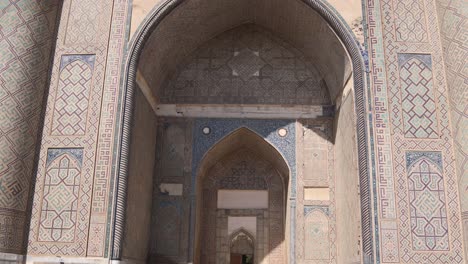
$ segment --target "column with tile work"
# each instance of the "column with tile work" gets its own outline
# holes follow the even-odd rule
[[[81,0],[66,0],[63,5],[47,103],[32,211],[27,261],[32,263],[51,260],[64,262],[73,261],[83,263],[96,260],[105,262],[108,255],[107,249],[109,234],[108,224],[111,206],[109,200],[111,190],[113,139],[118,107],[120,71],[122,67],[128,0],[105,0],[101,1]]]
[[[453,140],[453,134],[449,113],[450,109],[441,43],[437,20],[436,4],[434,0],[415,1],[401,0],[366,1],[371,75],[371,93],[373,99],[375,152],[376,160],[375,179],[379,203],[375,209],[380,221],[374,223],[381,263],[464,263],[460,208],[460,196],[458,189]]]

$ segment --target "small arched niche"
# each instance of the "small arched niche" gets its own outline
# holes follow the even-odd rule
[[[197,176],[196,188],[197,192],[195,231],[195,263],[230,263],[230,238],[238,230],[247,230],[251,237],[254,257],[253,263],[286,263],[286,250],[287,200],[289,180],[289,167],[280,153],[270,144],[257,134],[246,128],[240,128],[220,141],[208,151],[201,163]]]
[[[242,228],[229,234],[229,246],[230,264],[242,264],[240,263],[253,264],[254,262],[255,254],[255,240],[251,234],[247,231]]]

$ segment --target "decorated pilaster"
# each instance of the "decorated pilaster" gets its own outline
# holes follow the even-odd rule
[[[124,48],[126,44],[126,29],[128,5],[127,0],[105,0],[101,1],[81,0],[64,0],[52,72],[43,132],[32,212],[28,251],[28,262],[40,261],[48,256],[60,256],[65,263],[70,256],[76,263],[76,258],[104,258],[108,257],[109,228],[112,188],[112,158],[114,143],[114,131],[118,114],[119,84]],[[80,264],[87,261],[79,259]]]
[[[460,205],[455,160],[447,82],[445,77],[443,56],[437,19],[436,4],[434,0],[417,1],[399,0],[370,0],[366,2],[369,42],[372,105],[374,117],[375,169],[375,183],[377,187],[378,202],[375,208],[378,219],[375,223],[375,231],[378,238],[377,243],[381,263],[463,263],[463,239],[461,225]]]

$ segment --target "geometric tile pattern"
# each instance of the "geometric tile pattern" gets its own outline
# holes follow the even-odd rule
[[[434,146],[424,144],[425,141],[420,145],[416,142],[403,142],[403,144],[397,144],[397,146],[403,149],[420,149],[417,151],[403,151],[403,156],[397,155],[395,161],[403,166],[397,166],[396,171],[398,176],[397,183],[397,189],[402,191],[398,193],[399,215],[398,228],[400,244],[400,262],[407,263],[464,263],[461,244],[462,240],[460,222],[460,217],[456,179],[456,175],[454,169],[453,158],[448,154],[447,149],[452,147],[448,144],[444,143],[446,148],[441,148],[442,152],[433,151]],[[407,168],[406,164],[415,164],[423,160],[433,164],[430,170],[442,174],[442,164],[444,165],[443,172],[443,187],[445,191],[445,196],[447,227],[448,232],[447,237],[450,248],[442,252],[439,250],[415,250],[421,243],[415,239],[417,235],[421,236],[422,231],[417,229],[413,223],[415,218],[411,211],[412,204],[416,204],[418,199],[414,197],[408,188],[411,188],[408,176],[409,171],[411,167]],[[426,218],[432,214],[431,209],[419,207],[417,214],[418,220],[424,214]],[[439,222],[444,217],[443,212],[441,212],[442,218],[435,219],[435,223]],[[426,225],[430,231],[430,225]]]
[[[28,202],[33,174],[37,139],[40,127],[44,93],[47,85],[47,79],[56,24],[56,19],[59,1],[55,0],[48,1],[30,0],[1,0],[0,5],[0,248],[1,252],[24,253],[23,234],[27,235],[24,229],[26,224]]]
[[[75,238],[75,232],[80,184],[83,150],[81,149],[49,149],[48,154],[47,167],[44,188],[44,195],[41,210],[41,221],[38,240],[40,241],[73,242]]]
[[[96,163],[94,177],[90,226],[91,232],[89,236],[88,250],[87,255],[99,257],[107,256],[108,245],[109,234],[111,226],[107,224],[111,219],[112,202],[111,198],[112,192],[112,187],[117,159],[113,158],[114,149],[115,131],[118,131],[118,100],[125,91],[122,89],[119,81],[121,77],[121,70],[125,59],[124,50],[128,43],[127,38],[128,33],[126,29],[129,15],[131,10],[127,0],[122,0],[118,1],[114,1],[112,19],[112,23],[110,27],[110,35],[108,41],[107,63],[104,84],[104,89],[101,96],[101,112],[99,122],[99,129],[97,146],[99,150],[96,155]],[[105,26],[107,22],[101,22]]]
[[[79,56],[67,55],[62,56],[61,69],[59,80],[59,84],[55,101],[55,108],[53,116],[51,135],[83,135],[86,130],[87,113],[92,79],[95,55],[83,55]]]
[[[305,143],[302,148],[304,157],[307,162],[303,162],[304,170],[304,186],[329,186],[330,181],[329,178],[329,146],[330,148],[329,139],[329,125],[312,123],[313,124],[306,124],[303,129],[303,136]]]
[[[394,3],[395,25],[396,33],[396,40],[403,42],[426,42],[428,37],[427,29],[425,12],[424,1],[414,0],[395,0]]]
[[[243,189],[249,186],[255,186],[259,182],[265,182],[268,192],[268,209],[259,211],[265,216],[264,220],[267,227],[265,231],[268,235],[264,236],[257,233],[256,249],[263,243],[263,247],[264,253],[258,256],[261,260],[266,252],[269,256],[264,259],[264,263],[284,263],[286,242],[284,243],[285,234],[284,217],[285,203],[284,196],[285,186],[283,181],[286,176],[277,172],[277,167],[267,159],[263,158],[263,154],[257,153],[247,147],[242,147],[233,151],[229,149],[220,153],[221,157],[214,162],[206,159],[203,162],[210,165],[205,175],[199,175],[200,179],[198,184],[202,184],[203,188],[203,194],[199,191],[197,195],[203,195],[203,199],[201,203],[196,205],[200,208],[203,222],[200,233],[204,233],[199,237],[204,241],[210,240],[211,243],[204,242],[202,252],[207,258],[202,263],[229,263],[217,260],[209,252],[215,252],[219,255],[223,254],[224,236],[226,232],[218,233],[211,230],[217,226],[222,228],[222,220],[220,217],[220,209],[217,209],[218,191],[225,188],[222,183],[226,178],[230,178],[230,182],[239,183],[246,183],[247,186],[234,185],[233,188],[241,187]],[[249,182],[244,182],[240,179],[236,180],[232,178],[244,178],[248,175],[252,178],[258,178]],[[240,209],[239,212],[243,212],[244,216],[249,216],[248,210]],[[268,144],[265,141],[259,144]],[[241,172],[246,171],[247,175]],[[209,226],[210,223],[216,224]]]
[[[63,6],[58,33],[49,91],[38,163],[34,197],[29,234],[28,253],[35,255],[52,255],[86,257],[89,246],[100,245],[98,249],[91,252],[103,256],[104,250],[106,214],[100,214],[98,221],[105,225],[91,226],[97,219],[91,219],[93,191],[101,191],[93,187],[95,169],[110,166],[111,161],[97,161],[98,141],[100,114],[108,110],[109,106],[102,103],[105,86],[104,81],[105,77],[113,78],[117,72],[107,75],[106,68],[108,50],[110,33],[110,28],[113,9],[111,0],[105,0],[100,2],[66,1]],[[79,191],[77,198],[76,207],[67,209],[54,209],[53,214],[57,214],[61,222],[66,218],[66,224],[74,227],[64,226],[70,232],[59,238],[48,235],[43,227],[49,228],[50,234],[55,228],[55,223],[44,217],[42,205],[48,188],[46,178],[50,178],[49,167],[50,149],[82,149],[82,159],[79,178]],[[96,26],[99,33],[91,43],[71,38],[75,30],[80,31]],[[72,107],[79,111],[84,111],[87,116],[73,121],[60,118],[57,110],[67,114],[72,112],[66,107]],[[51,133],[58,123],[67,125],[67,130]],[[52,200],[53,208],[59,208],[59,205],[50,193],[46,198]],[[62,105],[56,106],[55,97],[62,97]],[[56,186],[65,190],[69,183]],[[81,89],[82,93],[77,93],[69,88],[76,89]],[[73,15],[87,13],[79,18]],[[128,2],[116,1],[125,5]],[[121,55],[122,49],[116,52]],[[88,107],[79,104],[84,102]],[[76,210],[75,217],[71,212]],[[75,233],[72,239],[71,230]],[[92,235],[92,243],[88,242]],[[102,130],[111,133],[109,129]],[[70,215],[63,217],[69,213],[65,211],[70,211]],[[109,194],[107,189],[104,195]]]
[[[309,260],[324,261],[324,263],[328,263],[330,259],[330,249],[329,228],[329,224],[328,217],[320,210],[313,210],[305,217],[304,230],[304,259]],[[319,261],[314,263],[320,263]]]
[[[267,0],[258,1],[227,1],[222,4],[212,4],[211,2],[187,1],[183,12],[176,11],[164,24],[169,26],[158,30],[163,41],[157,41],[160,37],[153,36],[148,40],[159,42],[155,44],[149,44],[143,53],[141,69],[149,84],[157,90],[160,86],[163,90],[166,78],[176,77],[178,66],[186,67],[189,63],[180,63],[182,59],[188,58],[199,45],[201,40],[208,40],[204,43],[216,41],[216,35],[225,33],[238,26],[242,27],[246,24],[254,22],[268,30],[280,33],[275,35],[289,42],[298,48],[302,48],[304,57],[311,62],[312,66],[319,70],[330,91],[331,97],[336,98],[339,89],[343,87],[345,76],[349,76],[350,68],[343,66],[348,64],[340,62],[348,61],[348,57],[341,44],[332,31],[314,16],[303,15],[308,9],[305,3],[296,0],[278,1],[273,5]],[[279,64],[272,65],[287,68],[294,68],[289,52],[277,55]],[[234,56],[233,50],[225,50],[219,49],[214,51],[226,54],[210,54],[211,50],[206,50],[205,56],[201,56],[201,60],[219,57]],[[275,18],[284,17],[280,14],[284,10],[282,2],[290,6],[286,9],[296,12],[302,12],[295,19],[275,20]],[[276,95],[274,99],[263,95],[260,99],[275,101],[304,100],[306,99],[286,92],[284,99]],[[272,82],[271,89],[266,89],[260,86],[255,88],[260,90],[275,90],[275,93],[283,94],[281,85]],[[229,18],[223,18],[224,23],[211,23],[212,19],[225,12],[229,13]],[[212,60],[212,65],[207,67],[209,71],[217,69],[220,61],[222,65],[225,61]],[[163,52],[180,43],[185,45],[181,48],[163,55]],[[146,54],[151,54],[157,57],[163,57],[168,59],[167,64],[161,60],[152,59]],[[164,69],[163,76],[157,77],[151,72],[157,69]],[[226,93],[238,93],[221,86],[219,89]],[[212,100],[225,100],[229,101],[229,97],[212,98]],[[273,80],[283,78],[283,76],[269,75]],[[231,42],[243,42],[243,39],[235,37]],[[192,30],[196,28],[191,25],[200,25],[196,27],[197,33],[190,30],[186,25],[190,25]],[[286,72],[288,79],[298,77]],[[272,6],[265,12],[260,11],[267,6]],[[330,52],[330,47],[338,47],[334,52]],[[283,26],[275,26],[269,22],[279,23]],[[160,89],[156,95],[159,99],[164,96],[157,96],[162,93]],[[286,90],[294,91],[293,85]],[[305,97],[309,97],[306,93],[300,92]],[[330,61],[339,61],[339,63],[330,63]],[[205,38],[194,38],[195,35]],[[227,75],[229,72],[232,76],[232,71],[226,71]],[[213,90],[217,94],[220,90]],[[215,83],[220,81],[214,78]],[[310,88],[303,86],[304,90]],[[245,86],[239,86],[245,90]],[[235,80],[240,78],[231,78]]]
[[[382,237],[382,245],[397,245],[394,250],[387,250],[388,254],[381,257],[382,262],[400,262],[400,260],[394,260],[401,257],[401,262],[410,263],[459,263],[463,262],[459,249],[461,242],[460,231],[455,227],[461,223],[456,218],[460,216],[456,212],[458,209],[458,198],[456,187],[456,181],[454,181],[454,167],[453,154],[451,139],[447,140],[447,136],[450,132],[446,125],[448,118],[446,114],[448,110],[447,100],[444,97],[444,92],[438,91],[443,89],[444,81],[441,77],[440,66],[442,63],[440,56],[437,52],[440,42],[437,38],[437,32],[432,29],[436,28],[433,24],[425,25],[421,28],[428,27],[430,31],[426,35],[427,41],[432,41],[431,45],[405,43],[395,44],[395,41],[407,41],[411,42],[413,38],[419,42],[424,42],[423,34],[418,36],[406,35],[400,27],[397,31],[394,27],[395,22],[393,18],[398,17],[393,14],[391,10],[396,9],[398,14],[404,14],[399,10],[402,4],[406,6],[406,10],[415,13],[410,16],[417,17],[424,17],[419,10],[424,9],[424,2],[419,2],[420,7],[408,8],[408,5],[415,5],[407,1],[400,1],[395,5],[396,1],[388,0],[368,0],[366,3],[370,37],[369,44],[372,63],[371,68],[372,72],[371,85],[372,93],[373,97],[372,106],[375,112],[375,138],[376,160],[377,164],[376,169],[376,174],[380,176],[377,188],[383,187],[386,184],[384,191],[377,193],[380,195],[387,195],[391,198],[389,201],[389,207],[382,203],[382,207],[375,208],[378,213],[386,216],[390,220],[395,219],[397,215],[392,213],[391,209],[387,215],[385,208],[399,209],[399,220],[402,224],[396,230],[404,230],[400,235],[392,226],[386,229],[388,232],[381,234],[396,234],[387,239]],[[405,230],[410,230],[410,225],[406,224],[409,216],[404,213],[409,207],[405,203],[409,201],[403,194],[407,192],[408,184],[406,181],[407,174],[403,172],[405,168],[405,153],[404,149],[422,149],[430,151],[441,150],[443,155],[445,168],[444,169],[445,187],[447,191],[447,216],[450,234],[449,238],[451,243],[451,253],[443,254],[429,254],[413,252],[411,248],[406,246],[407,239],[411,235],[407,235]],[[410,53],[413,52],[424,52],[433,54],[434,67],[429,69],[433,70],[433,81],[435,97],[441,105],[437,106],[441,116],[438,133],[441,137],[439,143],[435,140],[417,141],[417,137],[404,139],[398,136],[403,135],[403,122],[397,116],[403,116],[400,111],[401,105],[397,105],[391,98],[401,98],[394,96],[394,88],[397,87],[400,93],[399,85],[395,85],[395,77],[398,81],[398,64],[394,63],[397,61],[397,51]],[[100,129],[99,138],[100,142],[99,149],[105,149],[104,154],[99,153],[100,157],[96,166],[90,166],[86,170],[95,167],[97,171],[102,171],[99,179],[94,183],[100,188],[94,189],[101,200],[107,200],[103,197],[109,197],[109,184],[111,173],[102,168],[108,168],[112,162],[106,153],[112,153],[112,136],[107,136],[113,132],[104,132],[106,128],[113,127],[112,117],[101,121],[99,127],[104,129]],[[58,245],[42,247],[39,251],[35,244],[30,247],[37,253],[48,254],[58,252],[59,254],[80,255],[83,253],[73,250],[62,250],[65,246]],[[117,89],[113,91],[103,91],[107,95],[104,98],[108,104],[104,105],[102,109],[110,111],[103,111],[103,116],[114,111],[113,96],[118,94]],[[458,51],[458,58],[462,62],[460,63],[455,60],[448,61],[459,76],[463,76],[459,69],[464,69],[463,62],[466,62],[466,56],[462,56]],[[16,109],[14,104],[7,105],[3,100],[5,92],[0,89],[0,102],[6,105],[0,112],[13,111]],[[110,87],[117,87],[115,79],[117,74],[106,74],[106,89]],[[2,231],[5,226],[14,226],[13,221],[5,222],[11,224],[2,224],[3,219],[0,223],[0,239],[3,234],[13,234],[17,235],[21,233],[7,232]],[[64,140],[58,143],[47,140],[46,144],[57,143],[55,144],[77,145],[83,141]],[[415,20],[424,21],[419,19],[399,18],[399,22],[405,20],[408,27],[413,26]],[[466,107],[462,108],[458,107],[456,111],[462,118],[466,118],[467,114]],[[427,5],[428,12],[427,16],[429,21],[435,21],[431,5]],[[118,69],[121,59],[117,58],[109,62],[114,69]],[[95,211],[100,211],[108,204],[99,200],[99,205],[104,204],[102,208],[100,207]],[[8,120],[16,120],[14,119],[0,114],[0,118]],[[70,28],[78,28],[79,24],[69,23]],[[0,56],[0,60],[9,56],[8,51]],[[11,151],[11,148],[1,146],[0,150]],[[395,135],[393,139],[389,137],[390,131],[394,131]],[[94,54],[93,50],[87,50],[83,54]],[[382,28],[386,29],[385,40],[382,35]],[[24,72],[18,71],[11,71],[15,74],[24,74]],[[0,51],[3,51],[4,43],[0,43]],[[4,157],[9,158],[14,157],[6,153]],[[120,49],[113,53],[113,55],[120,54]],[[83,52],[83,49],[77,48],[74,52],[78,51]],[[398,236],[401,236],[402,243],[398,244],[399,240]],[[464,85],[452,86],[459,87],[463,90]],[[399,36],[395,36],[393,32],[399,32]],[[92,154],[88,159],[96,159]],[[395,179],[395,182],[385,181],[390,179]],[[458,123],[454,123],[454,129],[456,129]],[[79,35],[80,33],[71,32],[71,34]],[[7,123],[0,121],[0,126]],[[454,92],[451,90],[452,94],[463,94]],[[21,166],[13,166],[16,168],[24,168]],[[398,252],[399,244],[402,252]],[[73,1],[75,7],[78,1]],[[107,23],[101,23],[105,28]],[[67,43],[77,43],[71,40]],[[1,80],[0,81],[0,87],[3,88]],[[119,33],[114,33],[117,35],[121,34],[123,30]],[[85,19],[89,16],[81,16]],[[18,66],[11,64],[13,68]],[[0,162],[0,166],[6,163]],[[18,218],[13,220],[19,222]],[[110,92],[115,94],[113,95],[108,94]],[[0,132],[0,139],[3,135]],[[61,39],[65,41],[63,35]],[[100,55],[105,57],[105,53]],[[11,78],[8,80],[13,80],[16,78]],[[59,50],[58,54],[63,51]],[[74,37],[78,41],[82,41]],[[101,142],[104,137],[106,139]],[[462,141],[458,141],[460,145]],[[74,9],[81,9],[76,7]],[[386,261],[392,259],[393,261]]]
[[[405,138],[438,138],[438,129],[436,107],[436,103],[434,99],[433,86],[433,81],[430,55],[402,54],[398,54],[400,70],[400,75],[403,117]]]
[[[92,0],[70,0],[68,8],[74,11],[69,14],[68,24],[66,34],[64,41],[67,45],[80,43],[81,44],[91,45],[96,43],[106,35],[102,33],[101,28],[104,17],[100,15],[107,8],[111,8],[108,1],[101,1],[97,2]],[[80,8],[83,6],[91,6],[94,8]]]
[[[380,218],[376,223],[376,245],[380,252],[379,260],[386,263],[464,263],[462,235],[458,188],[454,156],[453,135],[449,114],[450,108],[445,77],[444,62],[441,46],[440,32],[436,23],[427,24],[427,41],[413,43],[410,39],[398,42],[395,8],[396,0],[366,0],[366,9],[369,37],[368,41],[370,58],[372,105],[374,112],[373,124],[374,136],[371,142],[375,144],[375,180],[379,203],[374,209],[378,211]],[[447,236],[450,247],[444,253],[430,250],[415,250],[413,244],[413,236],[409,202],[415,204],[417,200],[410,198],[408,175],[406,169],[406,152],[415,150],[426,152],[440,152],[443,160],[443,177],[446,202]],[[437,103],[437,118],[432,120],[437,137],[431,136],[422,139],[414,136],[407,137],[406,132],[407,125],[404,119],[403,90],[406,86],[401,82],[400,70],[404,64],[412,65],[413,69],[419,68],[425,76],[429,76],[427,70],[431,70],[431,78],[424,77],[425,81],[431,80],[431,89],[427,92],[432,93],[432,100]],[[416,17],[426,17],[427,21],[437,21],[436,5],[432,1],[420,2],[424,9],[415,8],[411,12],[419,12]],[[380,197],[392,197],[387,202],[395,209],[389,218],[388,208]],[[383,249],[383,244],[392,245],[392,250]],[[400,54],[407,54],[406,60],[400,60]],[[416,71],[407,76],[417,77]],[[425,215],[431,215],[430,211],[423,210]],[[423,214],[421,207],[417,217]],[[416,57],[411,54],[423,54]],[[434,109],[430,103],[428,109]],[[418,95],[423,97],[424,92]],[[427,54],[430,54],[430,62]],[[409,59],[410,55],[414,60]],[[395,233],[395,223],[397,228]]]
[[[441,154],[436,152],[429,153],[423,152],[406,152],[407,165],[406,163],[408,178],[408,187],[410,203],[410,213],[412,233],[412,245],[414,250],[422,251],[426,250],[431,251],[449,250],[448,225],[445,194],[443,177],[442,173]]]
[[[162,143],[157,146],[157,156],[160,157],[156,163],[153,193],[153,199],[152,236],[150,256],[151,262],[160,263],[165,259],[175,263],[177,259],[187,259],[186,247],[194,243],[188,243],[189,223],[189,207],[193,197],[185,194],[191,190],[190,185],[191,172],[186,170],[192,166],[192,138],[198,138],[192,135],[192,120],[187,119],[159,118],[157,141]],[[284,239],[282,235],[284,231],[283,223],[280,218],[284,211],[283,194],[283,185],[279,177],[272,177],[271,165],[267,162],[259,161],[257,156],[247,151],[241,151],[234,157],[228,156],[229,163],[224,161],[220,162],[224,166],[214,166],[214,170],[221,168],[221,171],[209,171],[213,173],[204,178],[204,186],[212,186],[213,190],[223,188],[257,188],[259,181],[245,181],[241,179],[234,180],[234,178],[246,178],[246,173],[265,182],[268,178],[268,185],[270,189],[268,218],[276,220],[267,224],[271,250],[265,242],[262,251],[271,252],[268,263],[282,263],[285,256],[284,245],[279,246]],[[198,121],[202,127],[209,125],[212,130],[210,134],[199,137],[198,147],[207,143],[208,150],[211,146],[210,142],[216,143],[220,139],[238,128],[243,120],[230,122],[228,120],[204,119]],[[220,227],[220,222],[216,218],[216,203],[217,191],[209,193],[204,193],[204,202],[213,203],[214,221],[211,217],[204,214],[204,227],[211,232],[199,231],[203,234],[207,234],[203,240],[206,246],[216,242],[216,226]],[[264,129],[264,133],[277,135],[277,128],[290,124],[286,122],[277,122],[266,120],[247,120],[245,124]],[[164,182],[185,183],[184,196],[171,196],[160,192],[159,185]],[[215,258],[217,253],[213,253],[211,261],[201,259],[203,263],[218,263]],[[294,131],[289,130],[286,141],[293,140]],[[176,164],[184,168],[181,174],[173,169]],[[245,216],[245,210],[240,210],[241,214]],[[293,124],[287,127],[294,129]],[[263,218],[264,212],[259,210]],[[198,135],[202,131],[197,129]],[[232,214],[234,210],[227,210]],[[230,126],[222,125],[231,123]],[[208,137],[214,134],[214,138]],[[265,188],[264,183],[261,188]],[[276,262],[275,259],[281,259]],[[262,122],[265,126],[261,126]]]
[[[428,237],[433,237],[431,227],[427,225],[429,229],[425,231],[419,229],[413,224],[416,217],[418,221],[424,220],[422,217],[429,218],[433,216],[432,207],[424,206],[424,200],[435,196],[435,192],[427,193],[420,192],[421,197],[412,196],[413,192],[409,190],[412,186],[408,177],[410,172],[418,172],[415,170],[409,172],[405,165],[413,163],[407,159],[406,151],[395,151],[395,168],[397,196],[398,212],[398,233],[400,262],[407,263],[464,263],[463,257],[462,236],[458,189],[456,178],[454,159],[451,145],[449,140],[440,143],[428,142],[425,140],[401,140],[398,136],[395,145],[395,149],[410,150],[417,150],[426,154],[425,159],[433,163],[431,170],[436,172],[441,175],[443,170],[443,188],[445,191],[445,216],[441,210],[439,218],[434,219],[435,223],[429,223],[434,226],[443,227],[445,223],[435,224],[445,217],[447,220],[446,225],[448,244],[451,246],[443,252],[440,250],[416,250],[419,246],[423,244],[419,239],[419,243],[415,238],[424,237],[423,232],[427,232]],[[433,153],[440,149],[444,167],[437,166],[438,162],[426,153]],[[418,205],[417,210],[411,211],[411,206]],[[448,121],[443,125],[449,128]],[[418,173],[413,174],[416,178]]]
[[[188,194],[191,177],[190,165],[191,161],[192,136],[191,131],[192,120],[183,119],[172,119],[160,118],[158,121],[158,131],[156,137],[156,141],[161,143],[156,145],[156,152],[157,160],[155,163],[155,176],[153,180],[153,186],[151,220],[151,236],[149,258],[151,262],[158,263],[161,257],[173,262],[179,262],[187,259],[189,252],[185,245],[188,245],[188,235],[190,223],[190,199]],[[183,196],[172,196],[162,193],[159,188],[160,184],[167,182],[184,185]]]
[[[21,210],[25,210],[26,208],[27,199],[25,199],[27,196],[30,182],[28,172],[22,170],[26,169],[20,161],[15,160],[15,155],[14,146],[8,145],[10,143],[6,137],[0,137],[0,155],[1,159],[0,172],[1,177],[0,180],[0,204],[2,208]],[[8,112],[6,111],[2,113]]]
[[[468,132],[468,104],[466,103],[468,99],[468,82],[466,81],[468,77],[468,43],[467,39],[468,33],[468,15],[466,1],[462,0],[436,0],[442,43],[442,47],[450,101],[451,111],[451,118],[454,140],[461,204],[465,241],[468,241]],[[468,243],[465,243],[465,257],[468,257]]]
[[[388,222],[384,220],[381,224],[381,230],[382,237],[381,235],[382,245],[381,247],[382,251],[382,262],[387,263],[399,263],[399,254],[398,247],[399,249],[398,241],[397,236],[398,238],[398,227],[395,221],[390,221]]]
[[[298,135],[297,140],[297,164],[299,164],[297,170],[297,179],[298,183],[297,196],[302,198],[297,199],[296,210],[296,223],[297,227],[295,235],[302,239],[296,239],[296,253],[298,263],[319,264],[332,263],[336,263],[337,259],[337,248],[336,244],[337,236],[336,224],[335,165],[334,145],[332,142],[333,124],[330,120],[302,119],[297,122]],[[326,186],[329,190],[329,200],[324,201],[318,200],[304,200],[304,186]],[[313,252],[318,240],[314,235],[318,235],[318,230],[312,227],[318,227],[327,229],[326,237],[322,237],[319,244],[325,248],[326,255],[322,255],[318,252]],[[312,237],[306,237],[306,233],[311,233]],[[353,118],[350,116],[348,120],[352,123]],[[309,218],[313,213],[313,219]],[[315,223],[311,225],[311,220]]]
[[[161,201],[154,209],[155,213],[154,226],[154,237],[157,240],[153,242],[154,253],[163,255],[176,256],[180,254],[179,249],[180,251],[179,241],[180,243],[180,231],[184,228],[180,226],[182,222],[181,216],[182,218],[181,206],[179,201]]]
[[[219,178],[218,185],[218,189],[247,190],[268,190],[267,184],[265,179],[254,176],[258,175],[257,168],[254,166],[249,166],[246,161],[242,161],[232,167],[230,172],[226,172],[224,176]]]
[[[193,135],[194,142],[193,143],[192,172],[192,182],[196,182],[196,173],[203,157],[216,143],[226,137],[231,133],[241,128],[247,128],[262,137],[279,151],[283,156],[290,167],[291,173],[290,177],[291,181],[290,188],[290,193],[292,197],[296,197],[296,185],[295,154],[295,122],[292,120],[287,120],[245,119],[216,119],[200,118],[195,120]],[[285,137],[280,137],[276,131],[281,128],[285,128],[288,132]],[[204,127],[209,127],[212,131],[207,135],[202,133]],[[195,184],[191,191],[195,191]]]
[[[259,76],[260,72],[260,69],[264,67],[266,63],[261,58],[259,53],[251,50],[247,48],[245,48],[239,51],[235,51],[233,57],[228,61],[228,65],[231,69],[234,76],[239,76],[242,80],[247,80],[251,77],[255,76]]]
[[[184,67],[180,69],[168,83],[161,88],[159,96],[162,103],[178,103],[255,104],[308,104],[317,105],[330,104],[330,98],[328,90],[319,71],[315,67],[313,62],[309,62],[303,53],[262,27],[248,24],[227,31],[206,42],[190,55]]]
[[[19,215],[15,215],[8,211],[0,212],[0,252],[23,253],[21,252],[23,245],[23,239],[25,231],[26,217]]]
[[[194,122],[192,139],[194,139],[193,143],[192,166],[191,192],[195,194],[195,188],[197,185],[196,171],[197,172],[204,156],[214,145],[234,131],[244,128],[249,129],[264,139],[281,153],[290,169],[290,174],[289,176],[290,182],[288,194],[291,207],[289,210],[295,210],[294,201],[297,196],[296,177],[296,154],[295,149],[296,145],[295,141],[296,135],[295,122],[292,120],[277,120],[245,119],[217,119],[197,118]],[[282,259],[285,255],[285,250],[281,247],[276,247],[282,239],[280,230],[284,223],[278,221],[270,225],[269,231],[271,236],[278,235],[270,240],[270,248],[276,248],[271,254],[270,263],[275,263],[273,258],[278,259],[278,263],[283,263]],[[281,128],[285,128],[288,132],[285,137],[278,136],[277,130]],[[296,233],[295,226],[292,224],[286,232],[290,232],[293,237]],[[202,132],[204,127],[210,127],[211,131],[207,136]],[[291,237],[290,250],[295,249],[295,239]],[[195,227],[195,216],[192,216],[190,226]],[[193,228],[189,231],[192,240],[195,236]],[[295,258],[295,254],[289,253],[291,258]]]
[[[287,204],[284,199],[287,192],[287,188],[283,183],[281,175],[276,176],[270,171],[269,175],[263,175],[269,189],[268,194],[268,215],[269,225],[268,229],[269,242],[265,249],[267,249],[269,253],[269,263],[283,263],[287,257],[287,249],[288,245],[284,243],[287,232],[286,224],[286,220],[283,214],[287,207]],[[262,168],[262,166],[256,165],[257,168],[261,168],[264,172],[273,168]],[[265,223],[268,218],[264,218]],[[243,158],[247,158],[246,154]]]

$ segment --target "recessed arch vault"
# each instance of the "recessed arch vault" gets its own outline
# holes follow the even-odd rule
[[[233,217],[255,217],[265,227],[258,230],[259,234],[249,234],[252,238],[252,244],[255,249],[255,263],[259,263],[265,258],[272,258],[269,263],[284,263],[285,259],[279,258],[275,261],[273,256],[268,256],[272,251],[284,253],[275,255],[286,257],[287,247],[287,230],[288,222],[287,213],[288,186],[290,186],[290,170],[287,161],[277,149],[258,134],[247,128],[241,127],[227,135],[220,140],[207,151],[199,165],[196,178],[196,207],[195,233],[193,238],[194,244],[194,263],[216,263],[216,259],[229,258],[228,254],[223,253],[228,251],[220,250],[217,243],[219,238],[226,234],[219,233],[218,223],[223,223],[222,219]],[[265,207],[229,207],[233,204],[225,205],[219,195],[222,191],[242,193],[246,195],[253,192],[267,194]],[[263,233],[264,228],[268,229],[271,239],[266,239]],[[266,211],[268,216],[263,216]],[[215,226],[209,223],[217,223]],[[248,205],[252,204],[245,200]]]
[[[360,51],[351,32],[340,19],[336,13],[326,4],[318,0],[285,0],[276,2],[281,2],[285,11],[292,10],[297,3],[306,7],[301,9],[305,17],[313,17],[325,22],[324,26],[317,29],[321,31],[330,31],[335,39],[332,43],[337,43],[335,51],[343,52],[349,56],[341,56],[343,60],[350,59],[351,68],[347,69],[345,65],[335,69],[327,69],[326,57],[320,57],[320,49],[315,51],[315,58],[320,62],[322,74],[326,77],[332,98],[338,95],[352,72],[355,95],[355,109],[357,121],[357,135],[359,162],[359,171],[361,194],[361,214],[364,260],[368,261],[373,259],[373,245],[371,211],[370,186],[368,168],[365,91],[364,76],[364,65]],[[135,81],[139,63],[144,63],[141,56],[145,51],[145,44],[153,38],[157,39],[153,33],[157,30],[161,30],[177,9],[186,5],[190,0],[166,0],[154,9],[135,35],[129,47],[123,83],[125,92],[123,103],[122,126],[120,133],[120,147],[114,223],[114,228],[112,236],[112,259],[120,259],[124,226],[128,169],[129,151],[132,116],[132,112],[134,105],[134,92],[136,88]],[[295,40],[300,43],[301,38],[313,38],[313,32],[305,31],[301,34],[284,27],[283,32],[295,32],[294,36],[285,36],[286,38]],[[224,30],[239,24],[237,19],[233,22],[227,19],[218,21]],[[219,29],[208,32],[205,38],[192,41],[195,48],[200,42],[220,33]],[[169,45],[161,48],[161,55],[158,60],[163,61],[173,47]],[[275,17],[271,14],[276,11],[267,8],[263,9],[266,14],[260,18]],[[339,73],[338,83],[333,81],[334,76],[325,76],[330,72]],[[236,1],[225,0],[220,2],[231,4]],[[202,22],[207,23],[209,18],[202,16]],[[281,21],[270,24],[281,27]],[[242,17],[240,13],[232,12],[233,16]],[[281,19],[289,19],[284,14]],[[187,46],[186,50],[187,54],[191,49]],[[182,58],[184,54],[175,56]],[[211,8],[208,3],[205,8]],[[206,2],[214,5],[213,1]],[[341,45],[345,48],[340,51]]]
[[[278,169],[279,174],[285,177],[285,184],[287,184],[287,176],[289,175],[290,171],[289,167],[285,159],[275,147],[258,134],[246,127],[241,127],[225,136],[214,145],[206,152],[201,161],[196,175],[202,175],[196,182],[201,182],[208,169],[209,169],[219,162],[222,157],[235,151],[242,148],[246,148],[254,150],[258,155],[263,157]]]
[[[185,0],[171,12],[170,12],[150,34],[141,52],[139,60],[139,69],[151,88],[157,101],[162,89],[177,69],[192,52],[208,41],[227,31],[249,23],[254,24],[274,33],[277,37],[283,39],[302,52],[305,58],[317,68],[328,88],[332,100],[337,97],[350,76],[352,69],[346,50],[327,23],[314,9],[308,8],[307,3],[295,0],[281,1],[260,0],[256,1],[240,0],[236,1],[226,0],[221,1],[205,0]]]

